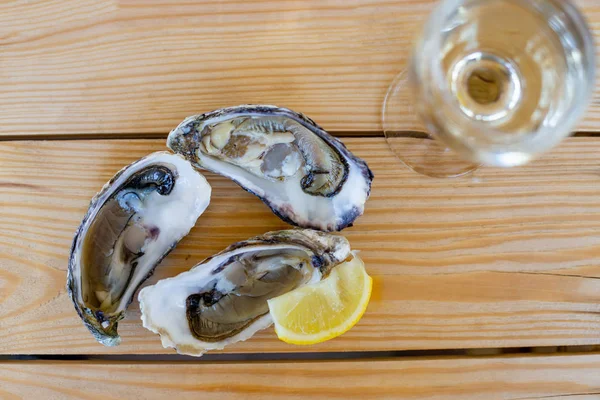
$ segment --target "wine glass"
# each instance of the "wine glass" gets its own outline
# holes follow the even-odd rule
[[[474,170],[481,164],[508,167],[521,165],[553,147],[571,133],[590,101],[595,81],[595,51],[592,36],[584,17],[569,0],[441,0],[431,13],[414,45],[408,68],[396,76],[389,88],[384,102],[382,117],[386,140],[398,157],[416,172],[435,177],[459,176]]]

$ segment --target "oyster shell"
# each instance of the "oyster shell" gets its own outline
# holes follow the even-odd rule
[[[108,346],[119,345],[120,338],[117,332],[118,321],[122,318],[138,287],[153,271],[158,264],[189,231],[209,204],[211,188],[205,179],[182,157],[164,152],[156,152],[135,162],[118,172],[92,200],[88,210],[74,238],[68,267],[67,289],[77,312],[94,337],[101,343]]]
[[[144,327],[160,335],[163,346],[175,348],[179,353],[198,356],[211,349],[221,349],[229,344],[248,339],[256,332],[273,324],[266,301],[303,285],[321,280],[335,266],[347,259],[351,255],[348,241],[343,237],[312,230],[297,229],[272,232],[232,245],[178,276],[160,281],[156,285],[143,288],[138,294]]]
[[[215,111],[187,118],[169,134],[167,145],[175,152],[183,155],[195,165],[230,178],[246,190],[256,195],[283,220],[294,225],[326,231],[339,231],[352,224],[355,219],[363,213],[365,203],[369,196],[373,175],[365,162],[352,154],[339,140],[331,136],[306,116],[287,109],[273,106],[245,105]]]

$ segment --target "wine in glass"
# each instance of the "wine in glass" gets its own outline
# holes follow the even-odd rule
[[[589,104],[595,81],[595,52],[592,36],[584,18],[569,0],[441,0],[430,15],[414,45],[408,68],[397,76],[390,86],[383,106],[383,124],[387,142],[402,161],[417,172],[436,177],[458,176],[472,171],[480,164],[509,167],[523,164],[556,145],[571,132]]]

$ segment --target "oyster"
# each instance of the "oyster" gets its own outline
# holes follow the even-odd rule
[[[303,285],[321,280],[335,266],[347,259],[351,255],[348,241],[343,237],[306,229],[271,232],[242,242],[236,243],[185,272],[175,277],[159,281],[156,285],[143,288],[138,295],[144,327],[160,335],[163,346],[175,348],[179,353],[198,356],[211,349],[221,349],[229,344],[248,339],[256,332],[272,324],[267,301]]]
[[[287,109],[270,106],[245,105],[215,111],[205,114],[188,117],[170,133],[167,144],[173,151],[183,155],[195,165],[230,178],[246,190],[256,195],[283,220],[294,225],[326,231],[339,231],[351,225],[355,219],[363,213],[365,203],[369,196],[373,175],[365,162],[352,154],[339,140],[331,136],[306,116]]]
[[[88,210],[74,238],[69,262],[67,288],[78,314],[96,339],[104,345],[111,346],[119,344],[120,338],[117,332],[118,321],[122,318],[138,287],[153,271],[157,265],[189,231],[209,204],[211,188],[205,179],[182,157],[164,152],[156,152],[135,162],[118,172],[92,200]]]

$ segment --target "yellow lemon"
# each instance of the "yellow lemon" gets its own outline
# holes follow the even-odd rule
[[[305,345],[319,343],[339,336],[347,331],[357,323],[365,312],[371,295],[372,285],[372,280],[365,271],[364,262],[353,252],[353,258],[335,267],[328,277],[319,282],[299,288],[268,301],[270,313],[274,322],[276,332],[280,340],[292,344]]]

